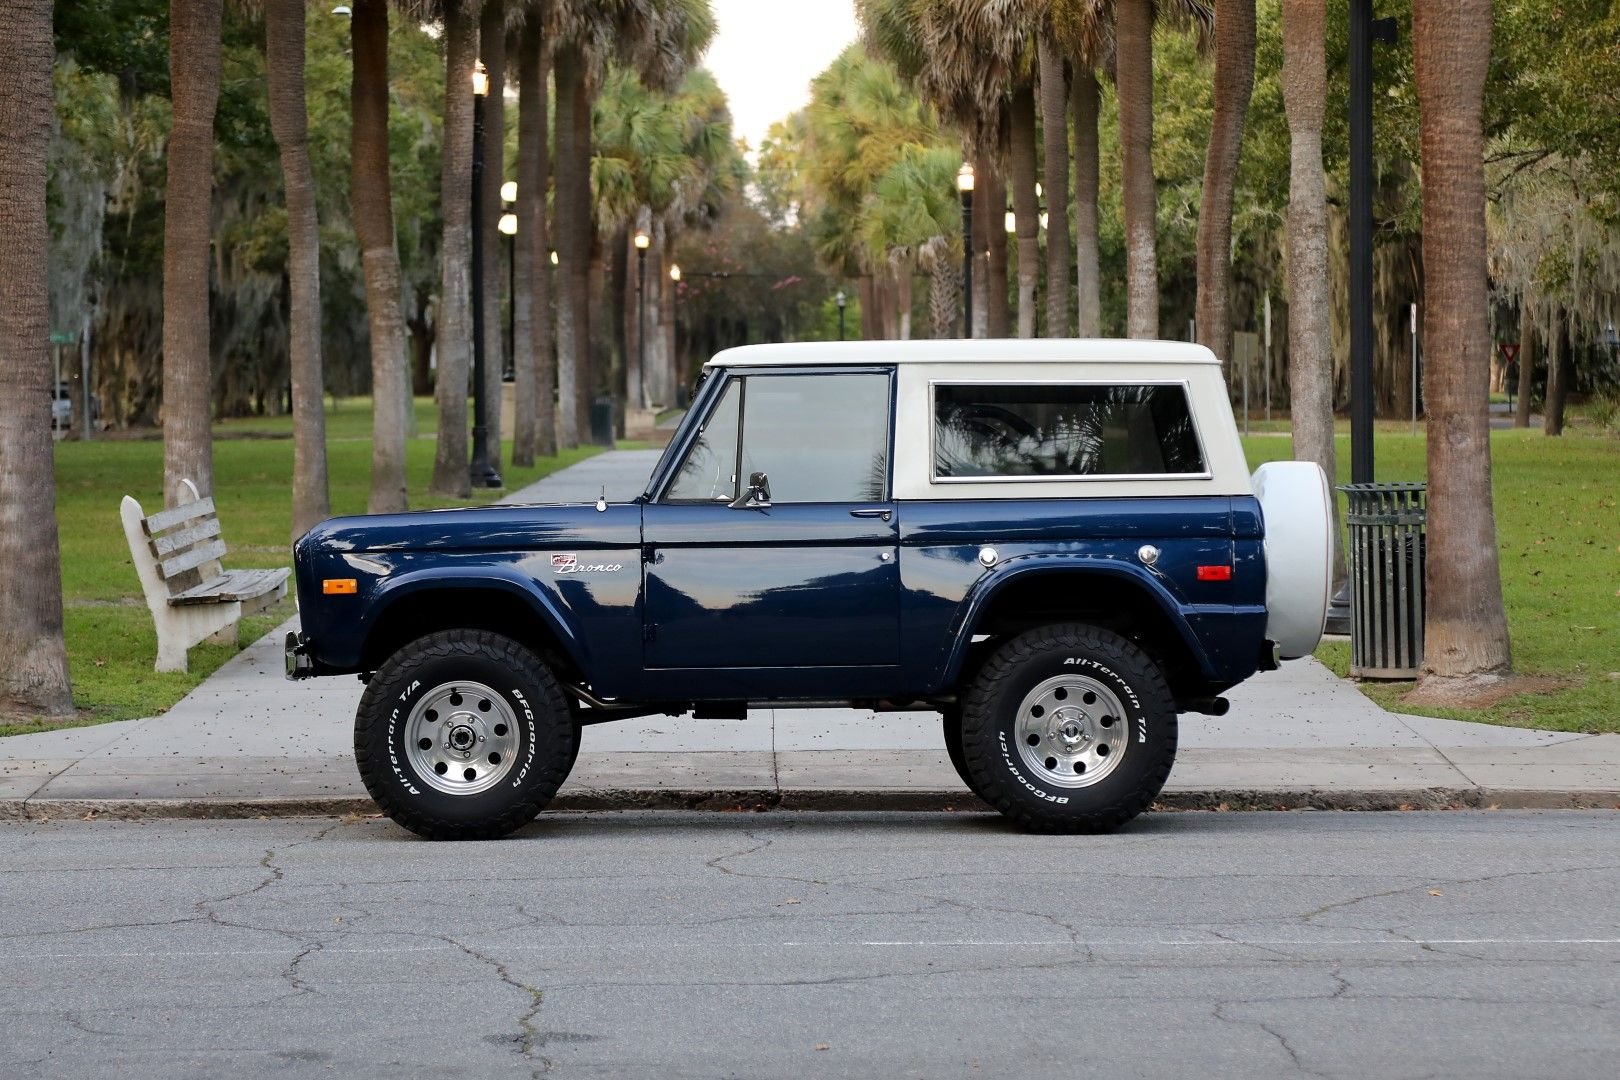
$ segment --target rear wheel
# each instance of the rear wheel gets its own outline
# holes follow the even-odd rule
[[[1000,646],[978,673],[963,700],[962,747],[971,785],[981,797],[1023,827],[1040,832],[1095,832],[1112,830],[1146,809],[1162,788],[1173,763],[1177,742],[1177,723],[1173,697],[1157,665],[1130,641],[1109,631],[1083,624],[1061,624],[1034,629]]]
[[[490,632],[460,630],[436,633],[409,643],[386,662],[370,680],[356,716],[355,752],[363,783],[380,808],[398,824],[429,839],[485,839],[503,836],[532,820],[555,794],[570,769],[578,747],[578,729],[558,683],[542,661],[518,642]]]

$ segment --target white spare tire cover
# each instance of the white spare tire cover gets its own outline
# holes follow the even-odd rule
[[[1266,601],[1268,615],[1266,637],[1279,644],[1282,658],[1292,659],[1312,654],[1322,637],[1330,596],[1334,537],[1331,495],[1323,469],[1311,461],[1283,461],[1264,464],[1252,476],[1254,492],[1261,505],[1267,578]]]

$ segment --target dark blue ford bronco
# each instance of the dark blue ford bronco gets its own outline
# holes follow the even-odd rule
[[[938,710],[950,759],[973,792],[1028,829],[1057,832],[1110,830],[1143,811],[1163,787],[1176,751],[1178,712],[1223,713],[1228,688],[1318,644],[1327,602],[1332,527],[1325,478],[1311,463],[1272,463],[1249,475],[1218,363],[1203,347],[1165,342],[1052,340],[759,345],[719,353],[644,493],[626,504],[516,505],[327,520],[295,545],[302,629],[285,646],[290,677],[357,674],[367,683],[354,728],[357,764],[369,792],[395,822],[430,838],[494,838],[524,825],[548,804],[574,764],[582,725],[656,714],[738,719],[750,706]]]

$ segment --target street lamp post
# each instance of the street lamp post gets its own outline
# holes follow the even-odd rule
[[[838,310],[839,328],[839,341],[845,341],[845,316],[847,301],[847,295],[843,289],[839,289],[835,296],[835,302]]]
[[[516,203],[517,185],[512,180],[502,184],[500,192],[504,211],[497,225],[498,230],[506,239],[506,250],[508,270],[508,289],[506,337],[507,343],[503,366],[503,381],[515,379],[516,342],[515,329],[515,238],[518,231],[518,219],[512,207]]]
[[[678,264],[672,263],[669,270],[670,285],[670,328],[668,344],[669,350],[669,373],[674,392],[678,399],[683,397],[681,367],[679,362],[678,349],[677,303],[679,294],[678,286],[682,279],[682,270]],[[676,405],[683,405],[685,401],[677,400]]]
[[[637,311],[638,395],[638,405],[644,409],[647,405],[646,392],[646,317],[645,291],[646,279],[646,258],[651,239],[645,230],[638,229],[634,236],[634,243],[638,257]]]
[[[487,443],[485,376],[485,331],[483,305],[483,199],[482,195],[484,122],[485,99],[489,89],[489,80],[483,64],[478,61],[471,76],[474,107],[471,208],[472,231],[471,244],[471,298],[474,410],[471,459],[469,473],[472,484],[495,488],[502,486],[502,479],[490,459]]]
[[[975,182],[974,170],[971,164],[965,162],[957,174],[957,185],[961,200],[964,255],[963,256],[964,328],[963,337],[973,338],[972,231],[972,201]],[[843,295],[840,291],[840,339],[843,339]]]

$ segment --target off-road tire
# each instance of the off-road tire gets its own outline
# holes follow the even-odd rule
[[[975,781],[968,769],[962,741],[962,711],[959,707],[942,710],[942,728],[945,746],[949,760],[963,783],[976,795]]]
[[[493,839],[507,835],[532,820],[548,804],[565,779],[578,751],[578,728],[561,687],[546,665],[531,651],[510,638],[486,631],[449,629],[410,642],[387,660],[370,679],[356,714],[354,741],[357,765],[367,791],[391,820],[422,837],[437,840]],[[408,716],[425,695],[447,683],[474,682],[492,688],[515,717],[516,748],[509,770],[494,787],[472,794],[450,794],[438,789],[419,772],[404,744]]]
[[[1055,624],[1030,630],[998,647],[966,688],[962,704],[962,744],[971,787],[988,803],[1028,831],[1050,833],[1091,833],[1112,831],[1147,808],[1161,791],[1173,764],[1178,738],[1177,717],[1172,692],[1157,665],[1139,648],[1118,634],[1086,624]],[[1075,674],[1105,687],[1121,703],[1127,747],[1103,779],[1084,787],[1060,787],[1043,780],[1021,757],[1016,745],[1019,711],[1027,696],[1048,680]]]

